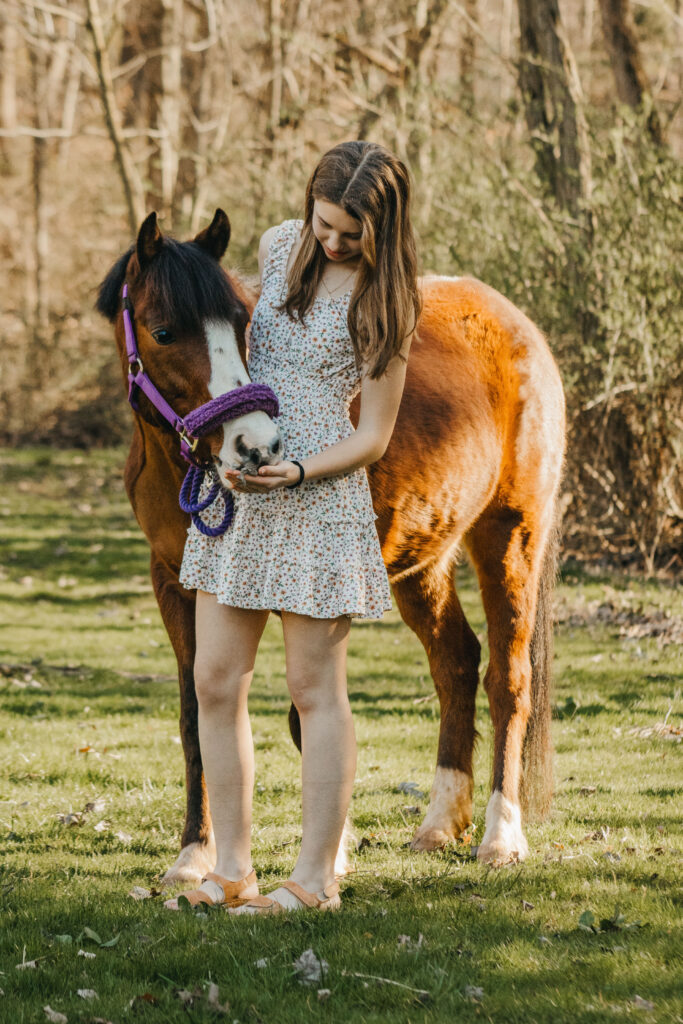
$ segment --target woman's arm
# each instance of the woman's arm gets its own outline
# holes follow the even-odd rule
[[[361,407],[358,426],[354,434],[301,461],[306,479],[311,480],[348,473],[377,461],[385,452],[393,431],[404,387],[406,372],[406,361],[411,341],[409,337],[402,347],[401,355],[393,358],[381,378],[374,380],[364,376],[361,393]],[[237,472],[228,471],[236,490],[267,491],[292,484],[299,479],[299,468],[287,460],[273,465],[260,467],[257,476],[246,475],[242,478]],[[241,478],[246,486],[241,486]]]

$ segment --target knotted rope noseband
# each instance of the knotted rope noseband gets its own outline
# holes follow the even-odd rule
[[[160,393],[144,370],[137,344],[133,323],[133,309],[128,294],[128,285],[124,283],[122,295],[123,318],[128,364],[128,400],[134,410],[138,409],[138,394],[141,390],[160,414],[180,436],[180,454],[190,465],[180,490],[179,503],[182,510],[190,514],[197,529],[209,538],[224,535],[232,522],[234,507],[232,494],[222,487],[212,464],[199,459],[195,454],[200,438],[216,429],[222,424],[252,411],[264,411],[272,418],[279,414],[278,398],[267,385],[249,383],[215,398],[192,411],[184,418],[178,415]],[[225,507],[223,519],[219,526],[210,527],[199,517],[215,500],[221,492]],[[199,496],[204,478],[208,472],[215,478],[206,497],[201,501]]]

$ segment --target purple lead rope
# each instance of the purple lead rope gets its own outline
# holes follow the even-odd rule
[[[234,506],[232,495],[227,492],[222,493],[225,507],[223,519],[217,527],[211,527],[202,520],[199,513],[207,509],[214,502],[222,487],[216,479],[207,496],[203,501],[198,500],[206,469],[196,466],[190,466],[187,472],[180,490],[179,499],[179,504],[182,511],[189,513],[196,528],[204,535],[211,538],[223,535],[230,526],[233,518]]]
[[[197,529],[207,537],[216,537],[224,534],[232,522],[234,509],[233,496],[221,486],[213,466],[200,460],[194,454],[199,438],[215,430],[224,423],[254,411],[263,411],[273,419],[279,414],[278,396],[266,385],[251,382],[215,398],[192,411],[184,418],[177,415],[155,386],[145,371],[139,354],[133,323],[133,310],[128,294],[128,285],[124,284],[122,293],[124,329],[129,370],[129,403],[137,411],[137,394],[140,389],[156,409],[180,436],[181,454],[190,465],[180,490],[179,503],[182,510],[190,514]],[[221,492],[225,507],[223,519],[219,526],[211,527],[199,517],[216,499]],[[207,471],[214,475],[214,482],[205,498],[200,500],[201,488]]]

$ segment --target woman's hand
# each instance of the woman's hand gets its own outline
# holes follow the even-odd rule
[[[258,471],[258,475],[247,475],[235,470],[226,469],[225,474],[229,487],[239,493],[263,493],[292,485],[298,481],[300,474],[299,469],[294,463],[287,461],[282,461],[273,465],[262,466]]]

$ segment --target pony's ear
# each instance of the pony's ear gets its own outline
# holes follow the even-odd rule
[[[154,258],[159,252],[163,244],[163,237],[157,223],[157,217],[156,212],[151,212],[143,222],[140,228],[137,240],[136,247],[139,265],[141,270],[145,268]]]
[[[210,225],[194,238],[194,242],[200,246],[219,262],[227,249],[229,243],[231,231],[230,222],[227,215],[222,209],[218,208]]]

